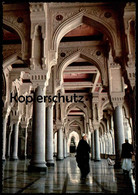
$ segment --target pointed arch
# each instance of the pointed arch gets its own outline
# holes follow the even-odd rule
[[[52,50],[57,51],[58,51],[58,47],[61,40],[64,35],[66,34],[70,31],[74,29],[84,23],[90,25],[92,24],[95,27],[100,31],[104,32],[108,38],[111,44],[113,53],[113,56],[118,56],[120,57],[121,44],[121,40],[119,40],[119,36],[117,36],[117,33],[115,28],[114,28],[101,18],[96,17],[93,15],[91,15],[82,11],[64,21],[62,24],[60,24],[54,33],[52,41]]]
[[[21,40],[21,44],[22,42],[21,47],[22,58],[25,59],[27,54],[28,48],[28,44],[25,37],[24,31],[19,28],[13,23],[12,23],[7,20],[3,18],[3,23],[4,25],[9,27],[15,31],[16,31],[19,36]]]
[[[71,124],[76,123],[77,123],[81,130],[82,130],[82,126],[79,121],[78,121],[75,119],[71,121],[68,123],[68,126],[71,126]]]
[[[78,51],[74,53],[64,59],[59,66],[58,71],[58,78],[60,82],[59,81],[60,85],[61,85],[63,81],[63,73],[66,67],[70,64],[77,60],[79,58],[85,59],[86,60],[95,65],[96,67],[99,71],[101,75],[102,80],[104,85],[107,85],[107,71],[105,71],[105,69],[103,65],[100,60],[97,59],[96,56],[93,55],[93,56],[87,53],[86,54],[84,50],[83,53],[80,51]]]
[[[89,117],[89,114],[87,106],[83,103],[76,103],[78,104],[74,103],[70,103],[72,104],[67,105],[65,109],[66,116],[68,114],[70,110],[74,108],[78,108],[84,112],[86,117],[88,117],[89,119],[88,115]],[[86,108],[83,107],[86,106]]]

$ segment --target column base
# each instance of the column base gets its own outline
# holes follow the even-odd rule
[[[61,159],[62,158],[57,158],[56,161],[60,161],[65,160],[63,158]]]
[[[39,166],[41,167],[38,166],[30,165],[28,167],[28,171],[31,172],[47,172],[47,166],[43,167]]]
[[[49,167],[54,167],[55,166],[54,162],[52,163],[48,162],[46,165]]]
[[[18,157],[10,157],[9,159],[10,161],[14,161],[18,160]]]
[[[2,163],[5,163],[6,161],[6,159],[2,159]]]
[[[102,160],[100,159],[94,159],[94,162],[100,162]]]

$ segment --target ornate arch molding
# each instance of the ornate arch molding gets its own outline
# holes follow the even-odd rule
[[[84,23],[90,25],[92,24],[95,27],[99,30],[105,33],[110,41],[111,43],[113,54],[113,56],[118,57],[122,56],[121,55],[121,42],[119,36],[117,36],[117,30],[110,25],[102,18],[97,17],[93,15],[87,13],[83,11],[82,11],[77,14],[71,17],[58,26],[55,32],[54,33],[52,41],[52,50],[53,50],[57,52],[60,41],[64,35],[68,33],[70,31],[74,29],[80,25]]]
[[[122,107],[122,110],[123,108],[125,118],[129,119],[130,117],[129,111],[128,107],[126,103],[124,103]]]
[[[87,106],[83,103],[76,103],[78,104],[74,103],[70,103],[72,104],[67,105],[65,109],[66,116],[68,114],[71,109],[76,108],[76,107],[80,109],[84,112],[86,117],[89,118],[88,115],[88,110]],[[86,110],[84,107],[82,106],[86,106]]]
[[[81,130],[82,130],[82,124],[80,124],[80,122],[75,119],[71,121],[68,123],[68,126],[72,126],[70,125],[74,123],[74,122],[78,124]]]
[[[99,128],[100,126],[99,131],[99,133],[101,129],[101,134],[102,136],[104,132],[104,128],[103,124],[100,123],[100,124]]]
[[[69,139],[69,134],[73,132],[73,131],[77,133],[78,133],[78,134],[81,138],[81,132],[79,130],[75,130],[73,129],[69,131],[68,132],[67,134]]]
[[[16,54],[14,54],[7,58],[3,61],[3,71],[7,68],[12,64],[16,62],[18,59],[19,61],[18,54],[17,52]]]
[[[22,45],[21,43],[21,48],[22,58],[25,59],[26,59],[27,52],[28,48],[27,42],[25,36],[24,31],[18,27],[17,26],[17,25],[13,23],[15,22],[11,22],[4,18],[3,19],[3,24],[7,26],[8,26],[13,29],[17,32],[21,39]]]
[[[80,125],[81,125],[78,120],[74,119],[68,123],[69,126],[73,123],[75,122],[79,124]]]
[[[100,122],[100,126],[101,126],[103,130],[103,135],[106,131],[106,126],[105,122],[101,120]]]
[[[108,106],[109,100],[107,100],[103,102],[102,107],[101,105],[102,110],[106,109],[107,104]]]
[[[97,59],[96,56],[93,55],[93,57],[90,53],[86,53],[84,49],[83,53],[80,51],[82,50],[78,51],[72,54],[63,60],[59,66],[58,71],[58,75],[57,75],[60,82],[59,83],[61,86],[63,82],[63,72],[67,66],[76,60],[80,57],[87,60],[95,65],[99,71],[101,75],[102,79],[104,85],[107,85],[108,81],[107,83],[107,71],[105,71],[105,69],[103,65],[100,60]]]

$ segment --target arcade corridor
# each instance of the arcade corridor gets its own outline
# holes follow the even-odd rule
[[[132,174],[131,174],[129,179],[124,177],[121,169],[115,169],[111,166],[108,165],[106,160],[102,160],[98,162],[90,161],[90,173],[86,181],[80,181],[80,172],[78,168],[74,157],[69,157],[62,161],[55,161],[55,167],[49,167],[46,174],[42,173],[31,173],[27,172],[27,165],[29,164],[29,160],[23,161],[24,160],[12,161],[6,161],[3,166],[4,170],[3,193],[107,193],[121,193],[119,194],[131,193],[129,194],[135,193],[134,180]]]
[[[137,174],[130,173],[129,177],[124,176],[121,168],[122,162],[122,144],[127,140],[133,146],[134,150],[132,157],[133,163],[135,163],[136,149],[136,88],[135,84],[136,78],[135,46],[136,40],[136,35],[135,31],[136,23],[136,6],[135,2],[110,1],[104,2],[39,2],[11,2],[3,1],[2,18],[3,22],[2,29],[3,33],[2,50],[3,61],[2,68],[2,128],[1,132],[3,173],[3,193],[93,193],[103,193],[107,194],[116,193],[126,194],[131,193],[135,193],[133,175],[135,179]],[[90,167],[91,171],[86,181],[82,183],[80,179],[80,171],[76,163],[75,154],[79,141],[84,133],[87,137],[87,141],[90,147]],[[114,160],[115,168],[107,164],[108,157]]]

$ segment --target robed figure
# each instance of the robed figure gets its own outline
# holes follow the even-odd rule
[[[133,148],[132,144],[130,144],[128,143],[128,139],[125,139],[125,143],[123,144],[122,145],[122,152],[121,156],[123,159],[122,168],[124,173],[129,173],[129,172],[132,168],[132,160]]]
[[[87,176],[90,171],[89,160],[90,147],[86,140],[87,140],[87,136],[84,134],[83,133],[82,138],[79,142],[77,149],[76,160],[78,164],[79,169],[80,167],[81,175],[81,179],[86,179]]]

